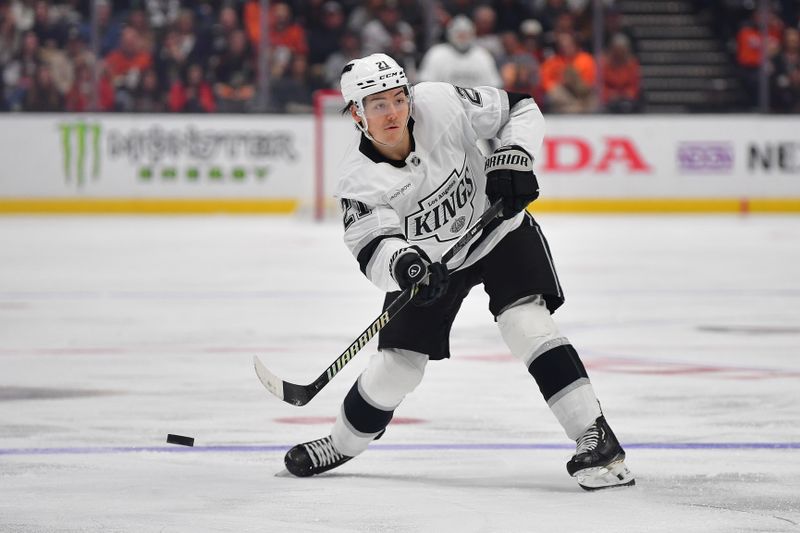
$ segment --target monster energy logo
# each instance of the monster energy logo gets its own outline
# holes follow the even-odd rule
[[[78,186],[82,186],[87,180],[87,166],[90,170],[91,179],[95,180],[99,178],[100,172],[100,143],[101,127],[99,123],[91,124],[84,122],[60,123],[64,175],[67,182],[75,181]],[[88,154],[91,154],[91,162],[87,162]]]

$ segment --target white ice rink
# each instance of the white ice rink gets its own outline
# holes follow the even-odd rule
[[[523,365],[510,357],[489,314],[481,288],[474,289],[453,329],[453,359],[431,364],[421,387],[399,408],[384,438],[342,468],[312,479],[275,477],[289,445],[325,435],[344,395],[374,349],[372,343],[305,408],[285,405],[263,389],[251,368],[255,353],[279,376],[305,384],[317,376],[378,313],[383,296],[367,282],[341,241],[341,227],[277,217],[0,217],[0,532],[76,531],[453,532],[783,532],[800,530],[800,217],[749,216],[539,216],[550,241],[568,301],[555,318],[581,354],[610,423],[628,451],[628,464],[638,478],[636,487],[593,493],[582,492],[563,467],[573,451]],[[168,432],[195,437],[194,449],[165,443]]]

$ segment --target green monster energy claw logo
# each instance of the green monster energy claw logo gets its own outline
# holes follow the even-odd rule
[[[90,173],[92,180],[98,180],[100,173],[100,145],[101,125],[97,123],[91,124],[81,121],[70,123],[63,123],[59,125],[61,136],[64,176],[67,182],[75,181],[79,187],[85,184],[87,177],[87,154],[91,154]]]

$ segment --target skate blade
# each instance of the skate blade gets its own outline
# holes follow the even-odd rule
[[[573,476],[584,490],[590,491],[623,486],[630,486],[635,485],[635,480],[633,475],[623,461],[617,461],[605,466],[584,469],[575,473]]]
[[[285,468],[274,474],[274,477],[292,478],[296,477],[292,474]]]

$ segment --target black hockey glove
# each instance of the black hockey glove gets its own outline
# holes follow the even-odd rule
[[[507,219],[511,218],[524,209],[539,196],[539,186],[533,170],[533,158],[527,151],[517,145],[511,145],[498,148],[486,160],[484,169],[487,177],[486,194],[492,204],[502,198],[503,203],[502,219]]]
[[[441,297],[447,290],[449,282],[449,273],[445,265],[439,262],[432,263],[424,252],[416,246],[401,250],[392,263],[391,272],[401,289],[405,290],[418,283],[422,283],[419,291],[411,302],[418,306],[429,306]]]

